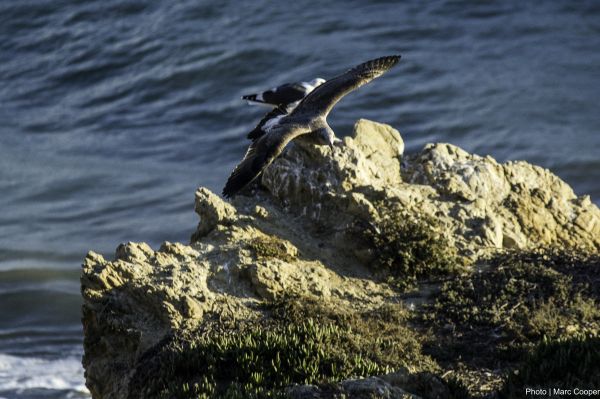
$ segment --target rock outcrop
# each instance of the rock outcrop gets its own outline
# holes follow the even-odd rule
[[[236,197],[230,204],[204,187],[196,192],[196,211],[201,219],[189,245],[166,242],[157,251],[142,243],[120,244],[112,261],[90,251],[83,263],[82,282],[86,382],[94,398],[134,398],[131,385],[149,357],[170,337],[197,334],[208,323],[227,325],[268,319],[270,313],[262,306],[288,297],[310,298],[345,313],[371,312],[399,301],[399,293],[377,276],[371,266],[375,255],[357,236],[361,229],[377,226],[384,207],[395,206],[416,217],[428,215],[439,223],[438,228],[467,264],[498,248],[524,249],[542,246],[578,247],[593,251],[600,250],[600,211],[587,196],[578,197],[567,184],[547,170],[521,161],[500,164],[490,157],[472,155],[451,144],[429,144],[419,153],[405,156],[402,138],[396,129],[361,119],[341,146],[333,150],[296,142],[264,172],[259,184],[248,190],[250,195]],[[441,398],[443,394],[430,395],[431,387],[414,389],[386,376],[338,383],[338,389],[357,393],[356,398],[387,391],[382,397],[401,397],[410,394]],[[324,388],[299,385],[287,391],[297,397],[319,397]],[[425,367],[405,365],[409,376],[429,370]]]

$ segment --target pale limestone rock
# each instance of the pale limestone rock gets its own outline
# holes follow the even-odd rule
[[[195,211],[199,215],[200,221],[195,235],[198,239],[211,232],[218,225],[223,224],[227,225],[236,221],[236,209],[224,201],[218,196],[202,186],[196,192]]]
[[[345,193],[360,187],[368,187],[381,190],[390,185],[396,185],[401,182],[400,167],[400,159],[403,153],[404,145],[399,133],[388,126],[360,119],[356,124],[353,135],[345,138],[343,148],[335,148],[332,153],[328,147],[316,146],[296,142],[263,173],[261,181],[273,195],[288,204],[313,209],[331,197],[345,197]],[[312,212],[314,216],[320,212]]]
[[[265,219],[268,218],[269,214],[268,212],[264,207],[257,205],[254,209],[254,213],[256,217]]]
[[[349,232],[358,219],[365,226],[377,224],[381,201],[396,203],[408,214],[428,214],[438,221],[445,237],[464,255],[472,259],[497,248],[525,248],[543,245],[578,246],[600,251],[600,212],[588,196],[577,197],[568,185],[547,170],[522,162],[498,163],[490,157],[472,155],[451,144],[428,144],[421,152],[407,156],[403,154],[403,142],[398,132],[382,124],[361,120],[341,147],[331,149],[298,142],[293,145],[265,171],[260,182],[265,190],[257,190],[253,196],[238,196],[230,204],[204,187],[196,192],[196,210],[201,220],[190,245],[166,242],[156,252],[145,243],[128,243],[119,246],[112,262],[90,251],[83,264],[81,280],[82,289],[86,382],[94,398],[127,398],[129,380],[141,357],[170,333],[191,331],[208,319],[228,320],[251,319],[262,316],[257,304],[288,294],[310,296],[347,309],[368,310],[397,299],[395,292],[375,279],[369,266],[373,256],[370,248],[361,247]],[[260,257],[252,251],[252,242],[274,236],[281,241],[282,258]],[[354,385],[358,388],[368,385],[406,389],[399,381],[368,379]]]
[[[326,390],[310,385],[301,385],[290,387],[286,392],[292,399],[316,399],[336,397],[342,397],[358,399],[384,398],[389,399],[421,399],[413,392],[421,392],[425,398],[440,399],[452,397],[448,386],[438,377],[429,373],[418,373],[412,374],[403,369],[394,373],[378,376],[345,380]]]
[[[404,143],[398,131],[387,125],[366,120],[361,119],[354,125],[354,133],[347,141],[347,145],[355,147],[369,162],[364,162],[364,166],[368,168],[369,176],[382,180],[384,183],[394,185],[401,183],[400,166],[400,159],[404,151]],[[372,179],[366,176],[367,181]]]
[[[448,237],[462,254],[472,258],[493,248],[525,248],[544,245],[581,246],[596,250],[600,249],[600,218],[598,208],[586,197],[577,198],[570,187],[547,170],[521,161],[499,164],[490,156],[482,157],[470,154],[452,144],[429,144],[421,152],[403,158],[405,168],[401,169],[402,143],[396,131],[384,129],[381,124],[360,120],[356,125],[353,134],[344,140],[345,145],[331,153],[329,149],[304,144],[292,146],[266,170],[261,184],[290,213],[313,220],[321,225],[338,226],[348,225],[356,217],[372,221],[378,219],[377,200],[397,201],[406,210],[432,215],[446,231],[452,232]],[[347,237],[340,235],[340,243],[347,241]],[[365,254],[364,249],[355,249],[356,253]]]

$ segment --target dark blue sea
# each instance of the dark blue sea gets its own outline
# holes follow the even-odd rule
[[[266,109],[247,106],[239,96],[285,82],[332,76],[371,58],[401,52],[403,61],[386,75],[343,99],[328,118],[338,136],[347,135],[359,117],[391,124],[402,133],[409,153],[429,142],[449,142],[481,155],[489,154],[500,161],[523,160],[549,168],[581,194],[590,194],[597,204],[600,197],[600,1],[404,1],[243,1],[117,1],[1,0],[0,15],[0,398],[86,398],[83,376],[79,278],[80,264],[89,248],[110,256],[121,241],[146,241],[155,246],[166,240],[187,242],[197,222],[193,209],[194,190],[201,185],[219,192],[231,169],[248,146],[245,137]]]

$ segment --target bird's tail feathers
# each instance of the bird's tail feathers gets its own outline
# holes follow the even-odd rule
[[[248,133],[246,137],[251,140],[254,141],[258,139],[264,135],[266,133],[262,130],[262,126],[258,126]]]
[[[263,103],[264,105],[265,101],[261,98],[260,98],[258,94],[252,94],[248,95],[244,95],[243,94],[242,99],[250,102],[260,103]]]

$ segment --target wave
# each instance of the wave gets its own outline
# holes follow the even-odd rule
[[[72,391],[88,395],[88,391],[83,382],[84,380],[83,375],[84,371],[79,358],[72,357],[61,359],[47,359],[28,357],[21,357],[6,355],[0,353],[0,395],[5,395],[9,393],[18,394],[23,393],[29,390],[40,389],[66,391]]]

